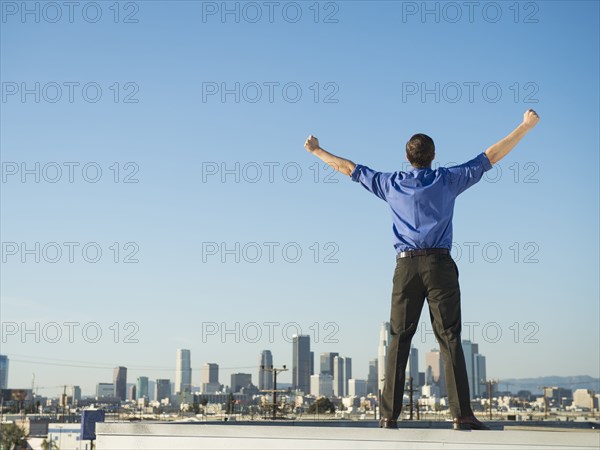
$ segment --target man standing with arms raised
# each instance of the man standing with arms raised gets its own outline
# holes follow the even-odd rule
[[[397,254],[393,283],[390,324],[391,340],[387,355],[384,389],[382,395],[380,428],[397,428],[397,420],[401,412],[405,380],[405,372],[412,338],[416,330],[425,298],[427,298],[434,333],[439,343],[444,365],[449,405],[455,429],[489,429],[475,418],[471,409],[467,372],[461,344],[461,315],[458,270],[450,254],[452,242],[452,216],[456,197],[481,179],[483,174],[510,152],[516,145],[539,121],[538,115],[531,109],[525,112],[522,123],[510,134],[467,163],[449,168],[430,169],[435,155],[434,141],[425,134],[413,135],[406,145],[406,157],[413,167],[412,171],[383,173],[334,155],[321,148],[318,139],[312,135],[305,141],[305,148],[336,170],[348,176],[381,199],[387,202],[391,210],[393,224],[394,244]]]

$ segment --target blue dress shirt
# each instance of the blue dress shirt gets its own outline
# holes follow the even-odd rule
[[[489,170],[493,167],[484,152],[468,162],[451,168],[441,167],[435,170],[429,168],[417,169],[407,172],[400,171],[389,173],[377,172],[363,165],[357,165],[351,175],[353,181],[358,182],[369,191],[388,203],[392,215],[394,239],[394,247],[398,253],[403,251],[428,248],[446,248],[450,250],[452,245],[452,222],[454,206],[456,197],[481,179],[485,171]]]

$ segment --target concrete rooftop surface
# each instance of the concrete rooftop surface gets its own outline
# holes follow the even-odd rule
[[[182,450],[213,449],[421,449],[523,449],[531,450],[544,449],[600,449],[600,431],[590,429],[569,429],[509,427],[503,430],[479,431],[455,431],[450,429],[424,428],[381,429],[373,427],[329,426],[297,426],[279,423],[273,426],[235,423],[216,424],[198,423],[168,423],[150,422],[122,423],[97,423],[96,428],[98,450],[158,450],[175,449]]]

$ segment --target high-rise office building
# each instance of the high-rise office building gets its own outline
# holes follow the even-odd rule
[[[349,380],[352,379],[352,359],[349,357],[345,357],[344,360],[344,396],[350,395],[349,394]]]
[[[487,381],[486,364],[486,360],[485,356],[478,353],[474,355],[474,361],[475,379],[478,380],[474,383],[476,387],[476,393],[475,393],[477,397],[483,397],[487,396]]]
[[[272,354],[270,350],[263,350],[261,353],[260,359],[258,381],[258,386],[259,390],[273,390],[273,370],[265,370],[273,367],[273,361]]]
[[[485,357],[479,354],[478,348],[478,344],[472,342],[468,340],[463,340],[462,345],[465,361],[467,371],[468,381],[471,399],[484,395],[487,390],[485,386],[487,376],[486,369]]]
[[[127,398],[127,368],[120,366],[114,369],[113,374],[114,396],[124,402]]]
[[[239,392],[242,388],[246,388],[252,384],[251,379],[251,374],[241,373],[235,373],[231,375],[231,382],[230,389],[231,387],[231,392],[235,393]]]
[[[307,335],[293,335],[293,349],[292,372],[292,389],[299,390],[306,394],[310,394],[310,388],[311,364],[310,359],[311,355],[310,346],[310,337]]]
[[[462,346],[465,362],[468,380],[470,395],[471,399],[475,398],[474,377],[474,373],[473,354],[474,354],[472,342],[468,340],[462,340]]]
[[[388,349],[391,339],[390,326],[389,322],[383,322],[380,331],[378,351],[378,389],[383,391],[383,388],[385,376],[386,361]]]
[[[333,370],[334,368],[333,383],[333,392],[334,396],[339,397],[344,397],[344,385],[345,385],[343,377],[344,371],[344,358],[339,356],[335,356],[334,359]]]
[[[7,389],[8,387],[8,379],[9,363],[9,359],[7,355],[0,355],[0,389]]]
[[[416,389],[419,385],[418,355],[418,349],[411,346],[407,363],[405,375],[405,379],[407,384],[409,383],[409,378],[413,378],[413,388]]]
[[[378,382],[377,378],[378,374],[378,359],[376,358],[369,361],[369,366],[367,382],[367,393],[374,394],[378,394]]]
[[[149,401],[149,381],[148,377],[142,376],[141,376],[137,378],[137,386],[136,390],[137,398],[140,399],[144,398]]]
[[[367,395],[367,381],[358,379],[348,379],[348,396],[362,397]]]
[[[156,401],[161,401],[165,399],[169,399],[170,401],[171,395],[171,384],[170,379],[157,379],[155,383],[155,393],[154,397]]]
[[[187,349],[178,349],[176,355],[176,363],[175,386],[175,394],[184,393],[191,393],[192,387],[191,351]]]
[[[333,376],[333,361],[336,356],[339,356],[339,353],[335,352],[326,352],[320,354],[320,374],[327,374]]]
[[[333,396],[333,378],[331,375],[322,373],[320,374],[316,374],[311,376],[311,395],[318,397],[324,396],[330,398]]]
[[[335,356],[334,359],[333,392],[336,397],[344,397],[348,395],[348,381],[352,376],[352,362],[351,358],[347,357]]]
[[[437,349],[433,349],[426,353],[426,377],[425,384],[436,384],[442,397],[446,395],[446,389],[445,374],[442,356],[440,351]]]
[[[212,363],[205,363],[201,369],[201,393],[212,394],[221,391],[222,387],[219,381],[219,369],[218,364]]]
[[[72,403],[76,405],[77,403],[81,401],[81,390],[80,386],[75,385],[71,387],[71,391]]]
[[[128,392],[128,400],[133,401],[135,401],[137,398],[137,391],[136,386],[135,384],[131,384],[129,387]]]
[[[115,388],[113,383],[98,383],[96,389],[96,399],[108,398],[112,398],[115,397]]]
[[[218,364],[214,363],[205,363],[201,371],[201,383],[219,383],[219,368]]]

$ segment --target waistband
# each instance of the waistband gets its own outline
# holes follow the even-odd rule
[[[406,251],[401,252],[397,254],[397,259],[409,257],[420,256],[425,256],[433,254],[450,254],[449,250],[445,248],[431,248],[429,249],[418,249]]]

